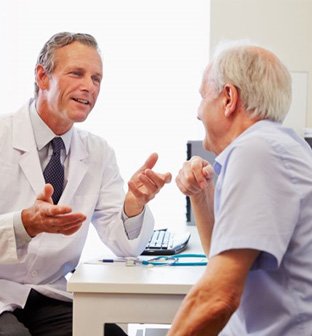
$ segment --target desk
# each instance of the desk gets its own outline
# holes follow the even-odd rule
[[[69,280],[67,289],[74,294],[73,313],[73,336],[103,336],[103,323],[116,323],[121,324],[136,323],[159,324],[170,324],[185,295],[204,272],[205,266],[181,266],[177,267],[163,266],[150,267],[141,265],[127,266],[122,262],[110,264],[81,264]],[[192,234],[187,252],[202,253],[195,228],[190,228]]]

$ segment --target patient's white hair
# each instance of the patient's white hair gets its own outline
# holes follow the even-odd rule
[[[218,45],[214,55],[212,61],[206,71],[204,79],[210,85],[214,87],[216,94],[221,92],[225,84],[232,84],[239,90],[240,96],[244,109],[249,112],[251,118],[269,119],[275,121],[282,122],[288,112],[290,106],[292,93],[291,86],[291,77],[289,72],[276,55],[270,51],[245,41],[236,41],[232,42],[224,42]]]

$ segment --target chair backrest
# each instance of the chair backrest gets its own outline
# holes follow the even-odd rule
[[[211,164],[215,163],[214,162],[215,156],[214,154],[210,152],[205,150],[202,145],[202,141],[200,140],[190,140],[188,141],[187,142],[187,160],[188,160],[193,156],[199,156],[206,160]],[[186,219],[187,225],[195,225],[195,222],[191,207],[191,205],[189,197],[186,197]]]
[[[307,141],[311,148],[312,150],[312,137],[305,137],[306,142]]]

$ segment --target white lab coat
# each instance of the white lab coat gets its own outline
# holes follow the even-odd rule
[[[71,206],[73,210],[83,213],[88,217],[78,232],[69,236],[44,233],[38,235],[22,248],[17,249],[13,226],[13,214],[33,204],[37,195],[42,192],[44,185],[44,180],[29,116],[28,104],[14,114],[0,119],[0,277],[0,313],[5,310],[11,310],[17,307],[23,307],[31,287],[53,297],[67,297],[65,275],[76,267],[87,236],[89,224],[92,222],[104,243],[118,256],[133,256],[141,253],[148,241],[153,229],[153,217],[148,208],[145,209],[143,225],[139,237],[129,241],[124,230],[121,214],[124,197],[123,184],[116,162],[113,150],[99,137],[75,128],[73,133],[69,156],[68,179],[59,203]]]

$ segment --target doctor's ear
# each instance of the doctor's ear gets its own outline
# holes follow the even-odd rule
[[[49,77],[46,71],[42,65],[40,64],[38,64],[36,68],[36,84],[37,84],[39,88],[43,90],[48,88],[49,84]]]
[[[234,85],[230,84],[225,84],[223,89],[224,99],[224,113],[225,117],[229,117],[236,109],[238,103],[239,93],[238,95],[238,90]]]

